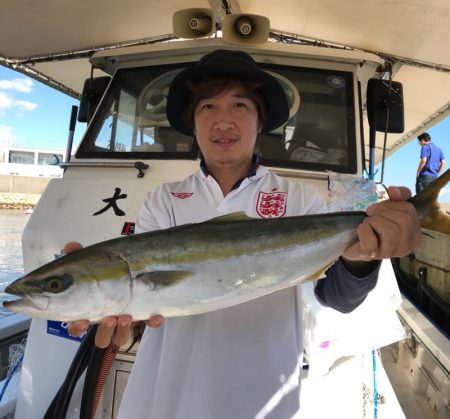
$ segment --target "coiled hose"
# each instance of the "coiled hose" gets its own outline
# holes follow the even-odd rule
[[[80,414],[80,419],[90,419],[94,418],[103,390],[105,382],[117,353],[120,347],[110,344],[107,348],[103,349],[97,348],[93,351],[92,356],[87,369],[82,396]]]
[[[94,343],[95,336],[97,329],[97,325],[93,325],[89,330],[80,345],[69,368],[68,372],[65,379],[48,408],[43,419],[65,419],[72,395],[78,380],[83,373],[92,357],[93,353],[96,349]]]

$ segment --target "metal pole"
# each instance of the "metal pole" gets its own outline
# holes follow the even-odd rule
[[[66,163],[70,162],[71,152],[72,151],[73,139],[75,128],[77,115],[78,111],[78,107],[74,105],[72,106],[71,115],[69,128],[68,143],[67,141],[66,153],[64,162]]]
[[[369,171],[368,176],[370,180],[373,180],[375,176],[375,149],[376,129],[371,126],[370,125],[369,140]]]

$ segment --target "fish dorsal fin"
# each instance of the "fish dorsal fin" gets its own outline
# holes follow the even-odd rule
[[[247,216],[245,212],[241,211],[240,212],[236,212],[216,217],[206,221],[207,223],[212,222],[235,221],[244,221],[252,219],[251,217]]]
[[[153,290],[161,290],[168,287],[175,285],[179,283],[192,274],[191,272],[187,271],[153,271],[141,273],[136,276],[136,280],[140,281],[145,284],[149,286]]]

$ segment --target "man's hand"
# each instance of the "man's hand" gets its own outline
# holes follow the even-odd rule
[[[128,342],[131,336],[132,318],[128,315],[123,315],[121,316],[108,316],[102,319],[99,324],[95,338],[95,345],[100,348],[107,348],[112,341],[114,335],[114,345],[121,346]],[[89,320],[79,320],[69,323],[68,331],[71,336],[80,336],[86,331],[89,326]],[[162,316],[153,316],[145,322],[147,326],[157,328],[162,324],[163,318]],[[68,242],[63,249],[65,254],[81,249],[82,245],[77,242]]]
[[[411,196],[411,192],[406,187],[388,187],[388,194],[391,199],[369,206],[366,211],[369,216],[357,227],[358,241],[347,248],[342,256],[344,262],[370,261],[394,257],[402,257],[410,253],[412,249],[416,247],[420,244],[421,238],[420,221],[417,213],[413,205],[407,201]]]

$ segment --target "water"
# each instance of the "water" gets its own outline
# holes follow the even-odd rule
[[[0,303],[6,299],[6,295],[3,291],[6,286],[23,274],[23,262],[21,240],[22,232],[30,216],[23,211],[7,210],[0,210]],[[0,317],[11,313],[5,310],[0,305]]]

